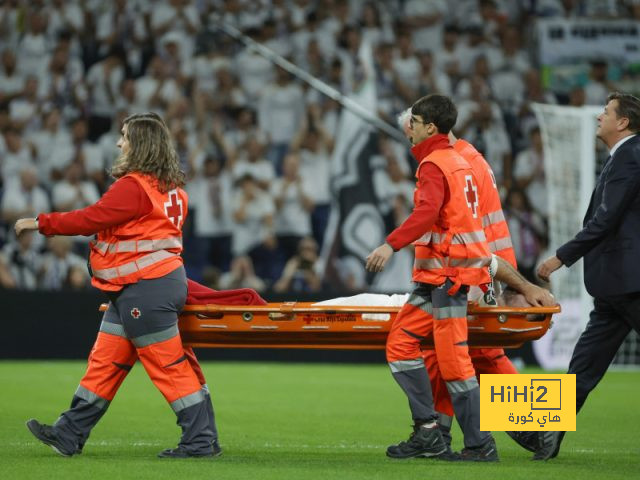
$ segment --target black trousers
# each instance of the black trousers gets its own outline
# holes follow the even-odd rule
[[[576,375],[576,404],[577,412],[581,409],[591,391],[595,388],[606,372],[616,353],[629,332],[633,329],[640,333],[640,291],[632,294],[594,298],[594,308],[590,314],[590,319],[586,328],[581,335],[574,349],[570,363],[568,373]]]

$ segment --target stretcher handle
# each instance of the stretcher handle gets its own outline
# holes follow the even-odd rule
[[[185,305],[183,309],[184,313],[194,312],[221,313],[264,312],[299,313],[320,313],[329,314],[352,313],[397,313],[401,307],[381,306],[330,306],[326,305],[318,306],[305,302],[283,302],[257,306],[227,305],[208,304],[204,305]],[[548,307],[511,307],[507,306],[481,307],[474,303],[469,303],[468,314],[472,315],[485,314],[507,314],[516,315],[539,314],[549,314],[558,313],[562,310],[560,304]],[[100,304],[99,312],[107,310],[108,304]]]

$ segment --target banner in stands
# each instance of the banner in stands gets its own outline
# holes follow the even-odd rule
[[[379,143],[380,134],[364,120],[344,107],[341,114],[331,168],[333,203],[321,256],[326,278],[333,287],[351,290],[371,289],[384,292],[403,292],[411,290],[411,270],[412,254],[407,248],[393,255],[383,272],[375,275],[366,273],[364,267],[368,253],[385,241],[387,232],[395,227],[389,215],[383,215],[379,208],[373,181],[376,168],[385,168],[386,164],[375,161],[380,157]],[[372,112],[376,112],[376,88],[370,47],[363,42],[358,59],[360,63],[355,70],[361,74],[357,87],[350,98]]]
[[[560,65],[596,59],[627,64],[640,64],[640,22],[628,20],[566,19],[545,19],[538,20],[537,27],[539,43],[539,54],[541,63],[547,66]]]

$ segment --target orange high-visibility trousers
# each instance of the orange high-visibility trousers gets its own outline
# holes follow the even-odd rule
[[[386,348],[386,356],[389,363],[423,358],[419,342],[433,332],[435,350],[442,375],[445,381],[463,381],[475,376],[475,372],[468,352],[466,307],[434,307],[431,299],[426,297],[422,300],[413,300],[419,298],[412,294],[407,302],[397,314],[388,336]]]
[[[502,349],[496,348],[478,348],[469,350],[470,355],[474,369],[479,381],[481,374],[517,374],[518,372]],[[424,350],[422,355],[429,374],[432,390],[435,410],[448,416],[454,416],[451,398],[440,370],[436,353],[432,348],[428,350]]]

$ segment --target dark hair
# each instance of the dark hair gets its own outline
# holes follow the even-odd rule
[[[457,108],[449,97],[443,95],[431,94],[417,100],[411,108],[412,115],[420,116],[426,124],[433,123],[441,134],[448,134],[455,124],[457,119]]]
[[[633,132],[636,133],[640,132],[640,99],[639,99],[633,95],[619,92],[612,92],[607,99],[607,103],[613,100],[617,100],[618,104],[616,109],[615,109],[617,117],[623,117],[629,119],[628,129]]]

